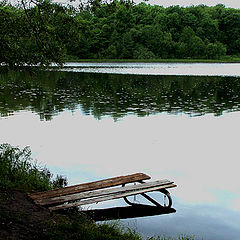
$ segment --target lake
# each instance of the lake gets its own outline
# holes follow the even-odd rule
[[[138,172],[143,172],[151,176],[153,180],[164,179],[172,180],[179,186],[170,190],[173,200],[173,207],[178,211],[173,214],[127,220],[121,220],[123,224],[132,227],[145,236],[161,235],[176,236],[183,234],[195,235],[196,239],[227,240],[238,240],[240,235],[240,189],[239,174],[240,96],[240,64],[186,64],[104,63],[69,63],[61,70],[55,70],[30,74],[26,72],[11,72],[0,75],[0,143],[8,143],[22,147],[31,146],[34,158],[42,164],[47,166],[52,172],[66,176],[70,185]],[[96,205],[101,207],[125,204],[123,200]],[[88,207],[95,208],[95,204]]]

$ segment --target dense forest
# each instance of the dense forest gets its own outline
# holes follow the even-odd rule
[[[203,5],[187,7],[174,6],[166,8],[157,5],[153,6],[145,3],[135,4],[129,1],[113,0],[107,3],[100,0],[93,0],[76,8],[61,5],[47,0],[43,0],[30,4],[25,0],[16,7],[3,0],[0,4],[0,47],[1,51],[0,62],[11,67],[39,63],[43,65],[52,62],[62,63],[67,59],[142,59],[192,58],[213,59],[221,58],[227,55],[234,56],[240,56],[240,9],[230,9],[221,4],[211,7]]]

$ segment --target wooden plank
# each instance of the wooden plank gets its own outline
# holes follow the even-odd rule
[[[76,185],[58,189],[43,192],[30,194],[28,196],[34,200],[48,198],[67,195],[69,194],[73,194],[79,192],[87,191],[104,188],[120,185],[150,179],[151,177],[143,173],[137,173],[129,175],[116,177],[115,177],[93,182]]]
[[[123,187],[110,188],[110,189],[88,191],[79,193],[57,197],[52,198],[48,199],[41,199],[35,200],[35,203],[44,206],[44,205],[48,205],[57,204],[70,201],[80,200],[88,198],[92,198],[111,194],[117,194],[129,191],[133,191],[141,189],[146,189],[152,187],[164,185],[174,183],[167,180],[158,180],[160,181],[149,182],[136,185],[127,186]]]
[[[77,202],[66,204],[62,204],[57,206],[49,207],[49,210],[57,210],[80,206],[88,204],[96,203],[115,199],[129,196],[134,195],[140,194],[142,193],[154,191],[162,189],[176,187],[176,185],[174,184],[167,184],[169,185],[155,186],[150,188],[137,190],[135,191],[130,191],[122,193],[116,194],[112,194],[104,196],[100,196],[95,198],[81,200]]]

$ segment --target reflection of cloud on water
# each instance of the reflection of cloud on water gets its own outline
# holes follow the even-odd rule
[[[236,199],[233,201],[233,206],[232,204],[233,209],[240,211],[240,198]]]
[[[97,73],[125,74],[150,75],[162,75],[195,76],[240,76],[240,63],[66,63],[62,71],[78,72]]]
[[[124,223],[129,225],[133,224],[137,230],[147,236],[157,235],[161,234],[167,236],[177,236],[181,234],[195,235],[195,239],[199,239],[224,240],[239,240],[239,227],[240,217],[238,212],[223,208],[212,206],[214,205],[186,205],[182,203],[175,199],[175,204],[177,211],[177,213],[159,217],[144,218],[135,220],[125,220]]]
[[[0,130],[3,141],[15,144],[30,145],[34,151],[38,152],[38,160],[52,166],[56,166],[64,168],[77,168],[81,173],[83,169],[95,176],[106,177],[142,171],[147,173],[155,178],[168,178],[175,181],[178,187],[173,190],[174,194],[188,202],[211,202],[218,203],[222,202],[211,189],[218,191],[227,190],[238,196],[240,187],[237,180],[238,172],[237,162],[238,150],[239,123],[238,121],[239,113],[230,113],[217,118],[210,115],[197,118],[190,118],[186,116],[173,116],[164,114],[142,118],[138,118],[134,116],[125,117],[122,121],[114,122],[110,117],[97,122],[93,117],[82,116],[78,110],[73,116],[70,112],[66,112],[48,122],[39,122],[36,127],[36,116],[29,113],[19,114],[1,122]],[[73,183],[85,180],[80,176],[73,181],[71,174],[68,179]]]
[[[103,178],[137,172],[144,172],[156,179],[168,178],[176,183],[178,187],[170,191],[174,197],[183,201],[184,205],[174,201],[173,207],[177,209],[177,214],[157,219],[152,218],[148,228],[144,226],[139,230],[153,231],[152,226],[158,226],[161,231],[181,232],[185,229],[195,234],[201,227],[203,236],[205,231],[209,239],[217,239],[210,236],[219,236],[226,233],[221,239],[226,239],[227,233],[230,239],[235,239],[236,233],[240,234],[239,224],[233,228],[234,222],[239,223],[239,212],[235,212],[230,209],[239,209],[239,194],[240,184],[238,180],[239,173],[238,162],[239,150],[238,146],[239,132],[239,112],[225,114],[220,117],[215,117],[209,114],[201,117],[190,118],[185,115],[172,115],[162,114],[140,118],[133,116],[124,117],[121,121],[115,122],[110,118],[105,118],[98,122],[93,116],[84,116],[78,109],[72,116],[71,112],[63,112],[50,121],[39,121],[38,116],[28,112],[22,112],[0,121],[0,142],[8,142],[14,145],[21,143],[21,147],[30,145],[39,161],[54,169],[60,174],[67,175],[70,184],[80,183]],[[201,208],[205,204],[212,204],[209,208]],[[154,222],[164,220],[160,223]]]

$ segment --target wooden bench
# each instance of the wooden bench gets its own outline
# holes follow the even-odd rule
[[[36,204],[47,207],[51,210],[57,210],[101,202],[120,198],[124,198],[127,203],[133,206],[136,204],[131,202],[126,198],[129,196],[140,194],[148,200],[157,206],[162,207],[159,203],[154,200],[144,193],[155,191],[160,191],[168,197],[169,205],[164,207],[171,207],[172,201],[169,192],[165,189],[175,187],[177,186],[174,183],[168,180],[163,180],[148,182],[144,182],[145,180],[149,180],[151,177],[143,173],[137,173],[129,175],[111,178],[93,182],[76,185],[44,192],[35,193],[29,194],[29,197],[34,200]],[[135,185],[131,185],[125,186],[130,183],[136,183]]]

